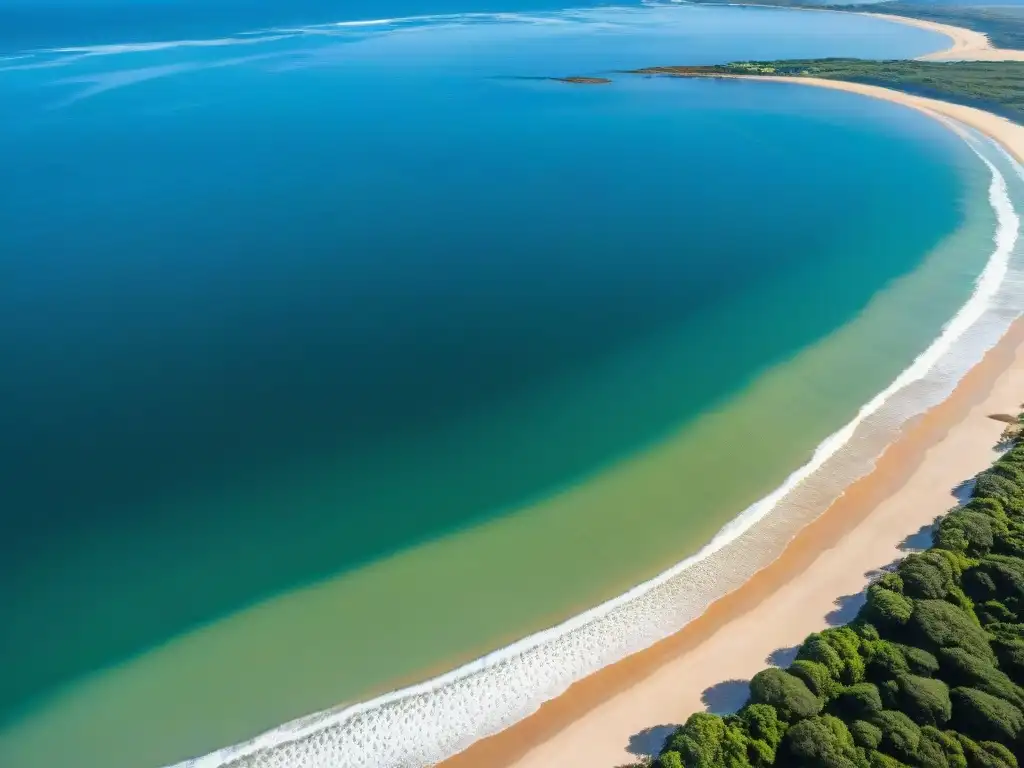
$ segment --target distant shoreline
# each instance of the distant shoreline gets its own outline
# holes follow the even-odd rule
[[[987,35],[973,30],[937,22],[899,15],[865,12],[859,12],[859,15],[867,16],[928,30],[947,36],[951,41],[951,45],[947,48],[917,57],[921,61],[1024,61],[1024,51],[998,48],[993,46]]]
[[[816,12],[847,13],[874,18],[927,30],[946,36],[950,41],[950,45],[946,48],[916,57],[921,61],[1024,61],[1024,51],[997,47],[993,45],[986,34],[963,27],[902,15],[864,11],[852,11],[845,8],[795,6],[767,3],[724,3],[724,5],[744,7],[771,8],[783,10]]]
[[[646,733],[648,749],[694,711],[704,711],[703,691],[731,680],[745,680],[764,667],[772,653],[800,643],[808,633],[822,629],[838,598],[864,589],[867,573],[889,563],[900,554],[898,545],[956,503],[949,490],[991,464],[1002,425],[985,417],[988,413],[1017,410],[1024,395],[1024,320],[1018,319],[993,349],[963,377],[951,396],[905,426],[868,475],[855,482],[821,516],[801,530],[780,556],[737,589],[715,602],[698,618],[662,642],[598,671],[542,706],[537,713],[440,764],[441,768],[546,768],[552,765],[586,764],[592,768],[613,768],[638,759],[625,748]],[[753,79],[831,88],[902,104],[939,120],[952,119],[987,135],[1020,161],[1024,159],[1024,127],[982,110],[868,85],[826,79],[718,75],[729,79]]]

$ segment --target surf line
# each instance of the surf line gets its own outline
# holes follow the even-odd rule
[[[851,421],[821,441],[808,462],[790,474],[776,490],[754,503],[723,526],[703,549],[623,594],[547,630],[543,630],[431,680],[377,697],[365,702],[296,719],[245,742],[175,764],[170,768],[313,768],[408,768],[435,764],[520,721],[579,680],[682,629],[693,617],[672,628],[621,638],[617,648],[600,642],[581,660],[581,642],[570,642],[575,636],[599,633],[598,622],[629,606],[740,538],[848,443],[859,425],[907,386],[924,378],[968,330],[983,318],[1006,279],[1019,234],[1020,221],[1009,196],[1007,182],[995,165],[983,155],[967,128],[946,116],[923,110],[958,134],[984,163],[991,175],[987,196],[997,218],[992,253],[975,282],[973,293],[941,330],[938,336],[891,384],[862,407]],[[995,139],[989,138],[1023,180],[1024,169]],[[528,658],[546,649],[562,653],[564,659],[548,656],[541,668]],[[723,595],[709,596],[698,614]],[[556,641],[570,639],[563,648],[554,648]],[[758,571],[772,561],[767,560],[756,567]]]

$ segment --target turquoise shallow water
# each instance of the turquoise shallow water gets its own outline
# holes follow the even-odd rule
[[[320,27],[220,38],[209,44],[97,47],[70,53],[32,53],[0,63],[5,181],[0,196],[0,453],[4,555],[0,560],[0,719],[10,727],[0,744],[24,766],[47,765],[58,730],[27,745],[77,682],[155,649],[172,654],[180,638],[262,601],[332,577],[360,579],[370,568],[579,486],[742,396],[764,372],[839,331],[962,226],[977,166],[956,138],[919,115],[837,94],[624,78],[607,88],[578,88],[530,78],[681,61],[832,54],[913,55],[937,46],[930,34],[872,20],[745,9],[631,9],[475,17],[452,16],[363,27]],[[518,637],[601,599],[700,546],[724,520],[779,481],[815,443],[910,361],[962,301],[985,254],[981,249],[956,278],[929,285],[932,302],[859,370],[834,382],[833,398],[794,423],[769,470],[729,496],[710,484],[667,541],[659,522],[674,512],[668,496],[643,501],[629,518],[621,506],[593,507],[581,559],[610,556],[626,523],[652,559],[598,568],[565,557],[580,531],[541,525],[505,551],[466,548],[458,560],[428,559],[422,592],[396,577],[342,600],[339,620],[306,647],[301,634],[268,634],[256,657],[224,643],[148,677],[148,696],[170,702],[161,717],[140,711],[116,675],[80,707],[136,724],[130,752],[116,751],[86,718],[64,734],[94,734],[80,765],[158,764],[235,741],[287,718],[388,687]],[[311,660],[301,683],[281,682],[290,659],[304,652]],[[436,617],[467,600],[490,605],[443,621]],[[220,684],[218,673],[238,684],[246,663],[261,670],[243,689]],[[730,461],[723,449],[703,471],[725,479]],[[541,566],[562,552],[558,590]],[[403,637],[396,615],[416,628]],[[331,657],[330,675],[312,662]]]

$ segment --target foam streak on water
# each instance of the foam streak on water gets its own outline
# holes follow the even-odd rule
[[[1022,275],[1014,262],[1020,222],[1009,197],[1006,180],[982,151],[990,146],[954,125],[992,174],[988,197],[997,219],[993,251],[968,300],[929,347],[882,392],[861,408],[854,419],[819,445],[809,462],[791,474],[777,490],[755,503],[721,529],[703,550],[624,594],[551,629],[533,635],[438,678],[357,705],[296,720],[247,742],[178,764],[178,768],[408,768],[431,765],[520,720],[582,678],[681,629],[713,601],[736,588],[780,554],[798,530],[819,515],[853,481],[867,472],[906,419],[945,399],[965,372],[992,346],[1024,308],[1018,287]],[[1024,180],[1024,170],[1004,152],[1003,157]]]

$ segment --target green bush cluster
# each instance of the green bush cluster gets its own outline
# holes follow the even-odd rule
[[[760,768],[770,766],[801,768],[1019,768],[1018,756],[1024,753],[1024,446],[1020,442],[977,479],[971,500],[947,514],[934,530],[932,549],[906,557],[894,572],[884,574],[868,588],[866,603],[852,623],[808,636],[788,669],[768,668],[753,676],[748,703],[734,715],[695,714],[669,738],[655,765],[664,768]]]

